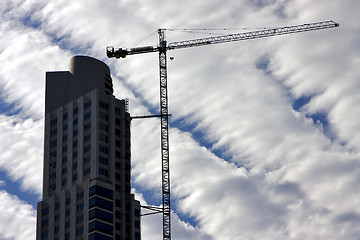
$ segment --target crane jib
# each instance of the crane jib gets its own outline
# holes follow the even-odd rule
[[[158,47],[154,46],[147,46],[131,48],[127,49],[125,48],[121,48],[114,50],[114,47],[107,47],[107,55],[109,58],[113,57],[120,58],[124,58],[128,55],[142,54],[143,53],[158,52],[183,48],[187,48],[191,47],[222,43],[253,39],[262,38],[280,35],[283,35],[301,32],[311,31],[337,27],[340,25],[333,21],[324,21],[321,22],[306,24],[267,29],[249,32],[233,34],[211,37],[188,40],[173,42],[169,43],[166,47],[166,41],[162,42]]]
[[[234,34],[212,37],[202,38],[190,40],[171,42],[167,47],[168,50],[171,50],[205,45],[222,43],[245,40],[268,37],[273,36],[282,35],[300,32],[310,31],[323,29],[337,27],[340,25],[333,21],[325,21],[323,22],[305,24],[292,26],[261,30],[249,32]]]

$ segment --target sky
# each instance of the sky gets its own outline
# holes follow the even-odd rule
[[[241,0],[237,1],[223,0],[89,0],[68,1],[62,0],[1,0],[0,5],[0,131],[2,142],[0,148],[0,240],[35,239],[36,223],[36,202],[41,201],[43,148],[45,71],[67,71],[71,56],[82,55],[94,57],[109,65],[114,83],[114,95],[120,99],[129,98],[131,115],[159,114],[159,80],[158,55],[154,53],[136,55],[117,60],[106,58],[106,47],[156,46],[158,41],[157,29],[213,29],[208,32],[165,31],[168,42],[212,36],[232,32],[215,30],[229,28],[234,32],[255,31],[259,29],[333,20],[341,24],[338,28],[223,44],[169,51],[168,78],[170,121],[170,156],[172,231],[173,239],[264,240],[324,240],[357,239],[360,234],[360,121],[360,49],[359,0]],[[132,190],[143,205],[161,205],[160,124],[158,119],[132,120]],[[142,240],[162,239],[161,215],[142,217]]]

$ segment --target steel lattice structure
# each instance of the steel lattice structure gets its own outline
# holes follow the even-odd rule
[[[159,52],[160,93],[160,115],[153,115],[153,117],[161,117],[161,144],[162,178],[162,208],[147,206],[144,207],[155,212],[153,213],[143,215],[149,215],[159,213],[163,213],[163,240],[171,240],[171,218],[170,195],[170,176],[169,153],[169,140],[168,119],[169,115],[168,108],[167,72],[167,51],[170,50],[215,44],[254,39],[289,34],[337,27],[340,25],[333,21],[324,21],[313,23],[282,27],[255,31],[242,33],[211,37],[182,41],[174,42],[167,44],[165,36],[166,29],[158,29],[159,39],[159,46],[148,46],[132,48],[120,48],[115,50],[114,47],[107,47],[107,57],[125,58],[128,55],[147,53],[154,52]],[[136,118],[147,118],[152,116],[137,116]]]

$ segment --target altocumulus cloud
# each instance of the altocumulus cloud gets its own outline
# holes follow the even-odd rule
[[[66,70],[71,55],[88,55],[99,58],[110,65],[117,98],[130,98],[131,114],[156,113],[158,108],[158,66],[156,54],[129,57],[120,61],[106,59],[104,49],[108,44],[124,48],[145,38],[141,45],[153,45],[157,42],[156,29],[162,27],[184,28],[267,27],[297,24],[332,19],[341,23],[341,27],[336,29],[176,51],[169,53],[176,60],[168,62],[171,121],[170,149],[173,209],[173,233],[175,239],[332,239],[357,239],[359,235],[360,197],[358,184],[360,174],[359,101],[359,28],[356,19],[359,2],[354,0],[340,2],[335,0],[325,1],[198,1],[164,2],[159,0],[143,1],[67,1],[57,0],[25,1],[8,0],[0,2],[0,75],[1,99],[7,109],[1,109],[0,128],[2,138],[6,140],[1,145],[0,170],[21,186],[23,191],[41,192],[44,89],[44,72],[51,70]],[[155,119],[132,122],[133,190],[145,205],[161,203],[160,185],[159,124]],[[0,237],[7,239],[33,239],[35,231],[35,209],[16,196],[0,190],[1,224],[11,222],[9,229],[0,228]],[[161,237],[161,216],[143,218],[143,239],[156,239]],[[200,37],[182,33],[168,32],[169,41]],[[23,228],[20,233],[12,224]]]
[[[36,211],[32,206],[21,200],[17,196],[11,195],[2,189],[0,184],[0,209],[1,213],[0,218],[1,229],[0,234],[0,238],[5,240],[10,239],[18,240],[27,239],[35,239],[35,231],[36,215]]]

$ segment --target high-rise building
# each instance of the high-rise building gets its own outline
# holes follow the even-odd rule
[[[141,239],[140,230],[140,204],[131,193],[130,176],[130,117],[127,107],[127,101],[116,99],[113,95],[113,86],[109,68],[106,64],[94,58],[83,56],[74,56],[70,62],[70,71],[46,72],[45,126],[44,149],[43,200],[37,205],[37,240],[94,240]]]

